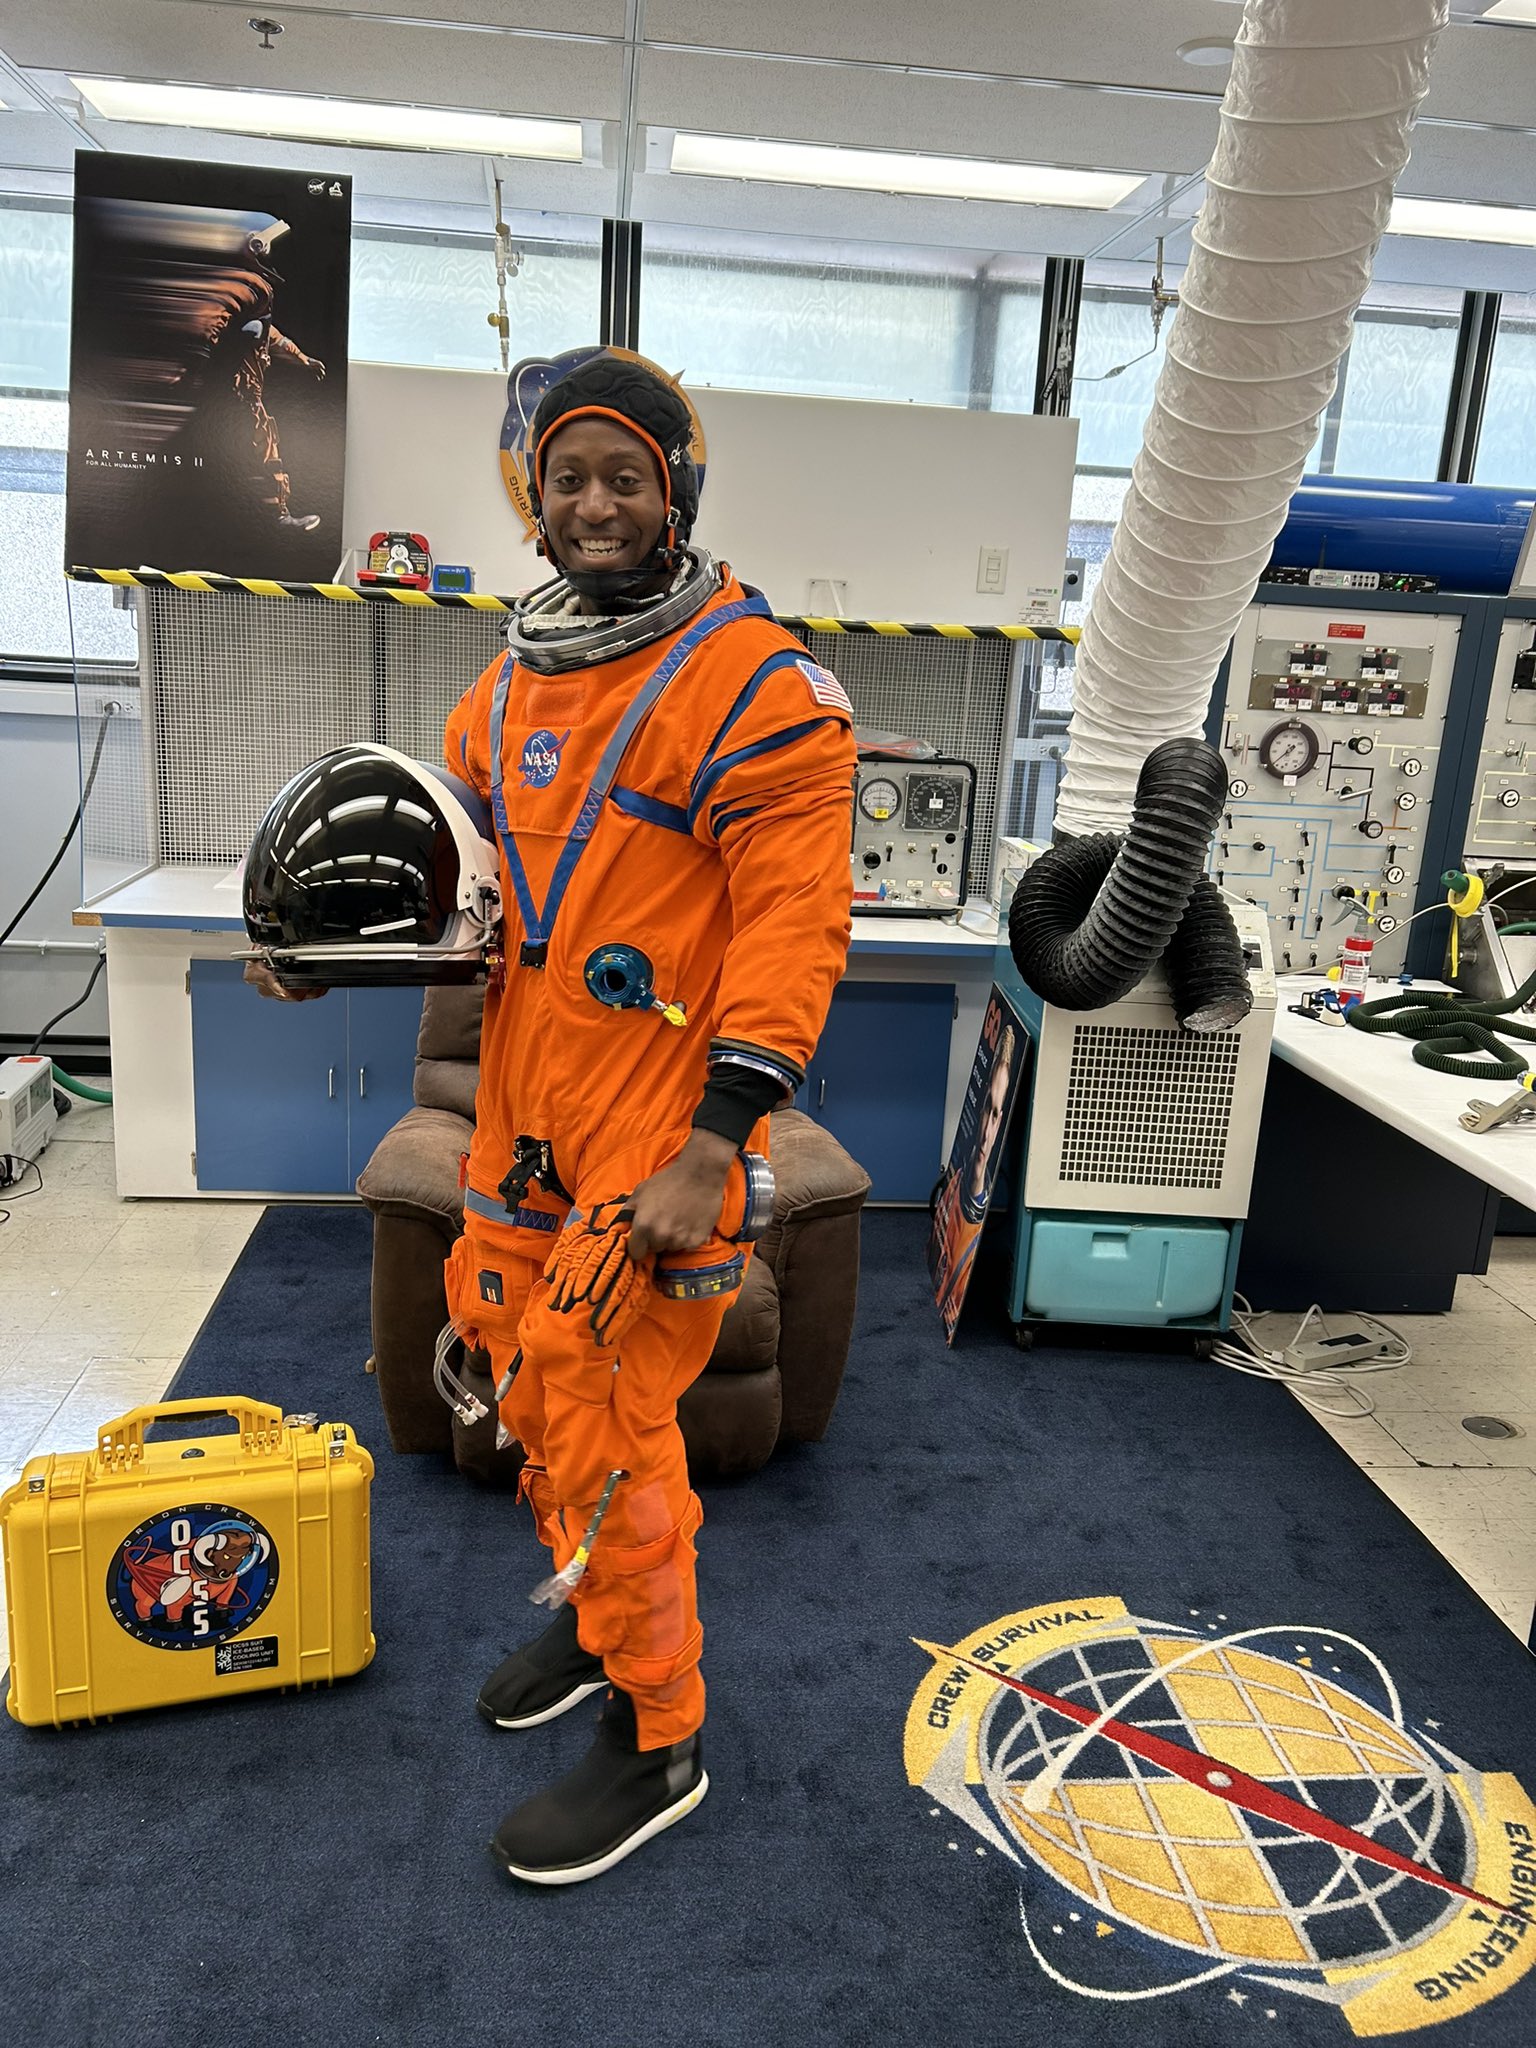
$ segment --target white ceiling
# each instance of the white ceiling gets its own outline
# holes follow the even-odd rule
[[[947,9],[925,0],[483,0],[31,0],[0,0],[0,128],[0,191],[66,195],[76,146],[351,171],[359,221],[484,231],[488,164],[479,158],[279,143],[102,122],[79,107],[70,73],[237,86],[587,120],[594,145],[587,165],[499,164],[523,232],[538,213],[602,215],[621,210],[627,172],[632,215],[654,223],[1002,254],[1096,254],[1141,262],[1161,227],[1187,220],[1200,200],[1199,173],[1211,149],[1224,72],[1182,63],[1180,44],[1232,36],[1239,10],[1226,0],[968,0]],[[674,178],[664,170],[669,131],[675,128],[1141,171],[1148,180],[1112,214]],[[1536,30],[1479,23],[1488,0],[1454,0],[1402,191],[1423,196],[1529,204],[1536,193]],[[1377,263],[1380,280],[1536,291],[1536,251],[1387,237]],[[252,11],[280,20],[285,32],[264,52],[247,23]]]

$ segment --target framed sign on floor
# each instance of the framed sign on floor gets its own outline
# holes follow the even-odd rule
[[[346,413],[351,209],[350,177],[83,151],[76,156],[66,567],[208,569],[235,575],[325,581],[340,561]]]
[[[990,994],[953,1144],[936,1192],[927,1252],[928,1266],[947,1341],[951,1343],[972,1277],[977,1253],[1031,1047],[1030,1037],[1005,994],[994,985]]]

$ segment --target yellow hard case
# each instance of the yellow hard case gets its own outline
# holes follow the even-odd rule
[[[375,1654],[370,1618],[369,1495],[374,1462],[345,1423],[321,1423],[240,1397],[174,1401],[137,1408],[102,1428],[94,1452],[49,1454],[31,1461],[0,1501],[10,1652],[8,1712],[23,1724],[60,1726],[130,1711],[274,1688],[328,1683],[361,1670]],[[145,1443],[145,1429],[161,1419],[233,1415],[239,1432]]]

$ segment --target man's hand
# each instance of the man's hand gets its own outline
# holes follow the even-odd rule
[[[328,989],[317,987],[291,989],[285,986],[270,967],[263,960],[251,959],[246,962],[243,977],[245,983],[257,989],[260,994],[275,1000],[296,1002],[309,1000],[328,993]]]
[[[633,1218],[628,1239],[628,1255],[637,1262],[655,1252],[693,1250],[705,1242],[718,1227],[728,1173],[738,1148],[728,1139],[713,1132],[693,1129],[678,1159],[636,1187],[632,1199]]]

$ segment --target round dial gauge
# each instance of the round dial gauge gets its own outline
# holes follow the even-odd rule
[[[1264,736],[1259,745],[1259,758],[1265,769],[1277,778],[1294,779],[1308,772],[1318,758],[1319,746],[1317,737],[1310,727],[1299,721],[1292,720],[1273,727]]]
[[[960,821],[962,804],[962,784],[958,779],[936,775],[913,775],[908,779],[906,828],[942,831],[954,829]]]
[[[1240,800],[1249,794],[1249,784],[1241,778],[1235,778],[1229,782],[1228,794],[1231,799]]]
[[[1383,935],[1388,935],[1398,928],[1399,920],[1394,916],[1389,914],[1378,917],[1376,922],[1378,932]]]
[[[859,793],[859,807],[865,816],[876,822],[884,822],[895,816],[900,809],[901,795],[898,785],[888,778],[876,778],[863,784]]]

